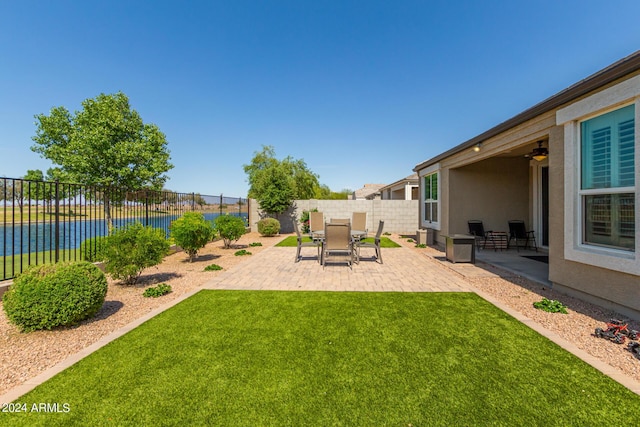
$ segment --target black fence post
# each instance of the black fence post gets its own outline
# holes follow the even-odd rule
[[[149,202],[148,191],[149,190],[145,191],[145,226],[148,226],[149,224]]]
[[[59,193],[59,182],[55,180],[55,231],[54,235],[55,247],[55,262],[57,263],[59,260],[59,220],[59,204],[60,200]]]

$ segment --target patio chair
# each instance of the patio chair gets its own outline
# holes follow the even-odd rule
[[[351,225],[353,230],[364,231],[365,233],[360,238],[366,238],[367,232],[366,222],[367,214],[366,212],[354,212],[352,215]]]
[[[346,218],[332,218],[331,220],[330,218],[330,223],[335,224],[349,224],[351,223],[350,219]]]
[[[525,225],[524,221],[520,220],[508,220],[509,230],[509,235],[508,248],[510,245],[512,240],[515,240],[516,248],[519,253],[520,246],[519,242],[525,241],[523,247],[525,250],[530,247],[530,243],[533,243],[533,247],[537,253],[538,250],[535,238],[534,231],[527,231]]]
[[[469,220],[468,223],[469,234],[475,236],[476,240],[476,247],[479,249],[482,242],[482,249],[486,248],[486,244],[488,236],[491,231],[485,232],[483,222],[479,220]]]
[[[297,237],[297,250],[296,255],[295,262],[299,262],[301,258],[301,247],[315,247],[317,250],[317,259],[320,263],[320,245],[321,245],[319,241],[303,242],[303,237],[296,222],[295,218],[293,222],[294,227]]]
[[[311,237],[315,240],[319,240],[319,237],[315,233],[324,231],[324,216],[322,212],[318,212],[310,211],[309,214],[309,229]]]
[[[360,248],[375,248],[375,258],[377,262],[379,260],[380,264],[384,264],[381,257],[381,250],[380,245],[381,237],[384,225],[384,221],[380,220],[376,234],[374,239],[374,243],[370,243],[362,241],[357,243],[357,247],[356,258],[359,263],[360,256]]]
[[[351,236],[351,229],[350,224],[326,223],[325,226],[324,240],[322,246],[322,250],[321,261],[324,268],[331,257],[337,257],[345,262],[352,268],[354,257],[353,244]]]

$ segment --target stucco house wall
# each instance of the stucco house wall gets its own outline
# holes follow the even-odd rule
[[[502,231],[508,231],[507,221],[517,219],[524,220],[530,224],[528,204],[529,196],[529,175],[528,160],[521,158],[491,158],[459,168],[449,170],[450,190],[454,194],[449,194],[449,223],[448,232],[452,234],[466,234],[468,230],[467,220],[483,220],[485,230]]]
[[[640,51],[579,82],[516,116],[456,147],[413,168],[420,176],[420,193],[424,195],[422,175],[438,172],[440,189],[440,220],[437,226],[438,241],[443,242],[442,235],[466,232],[468,219],[483,219],[486,229],[505,231],[508,219],[523,219],[537,231],[536,236],[540,245],[540,179],[542,167],[548,167],[548,229],[549,279],[556,289],[615,310],[627,316],[640,320],[640,180]],[[583,237],[583,199],[580,193],[581,156],[580,123],[629,105],[635,105],[635,184],[630,188],[616,191],[635,193],[635,249],[627,250],[586,243]],[[549,151],[549,157],[540,164],[523,156],[535,147],[538,141],[542,141]],[[420,227],[430,227],[423,221],[423,200],[420,201]]]

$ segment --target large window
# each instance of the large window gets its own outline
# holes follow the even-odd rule
[[[582,122],[580,126],[580,142],[581,172],[580,195],[582,202],[582,243],[632,251],[635,251],[635,165],[634,161],[635,129],[634,123],[635,111],[634,105],[631,105]]]
[[[636,182],[640,181],[638,142],[636,135],[640,135],[640,76],[636,75],[574,102],[556,112],[556,123],[564,127],[564,257],[568,260],[640,276],[640,254],[636,248],[640,246],[640,238],[638,216],[640,212],[638,191]]]
[[[438,223],[438,172],[423,177],[424,183],[424,216],[423,220],[428,223]]]

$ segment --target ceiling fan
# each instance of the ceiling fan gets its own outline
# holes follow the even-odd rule
[[[541,161],[547,158],[548,156],[548,152],[547,148],[543,147],[542,146],[542,145],[544,141],[538,141],[538,147],[534,148],[532,152],[523,156],[528,158],[532,158],[537,161]]]

